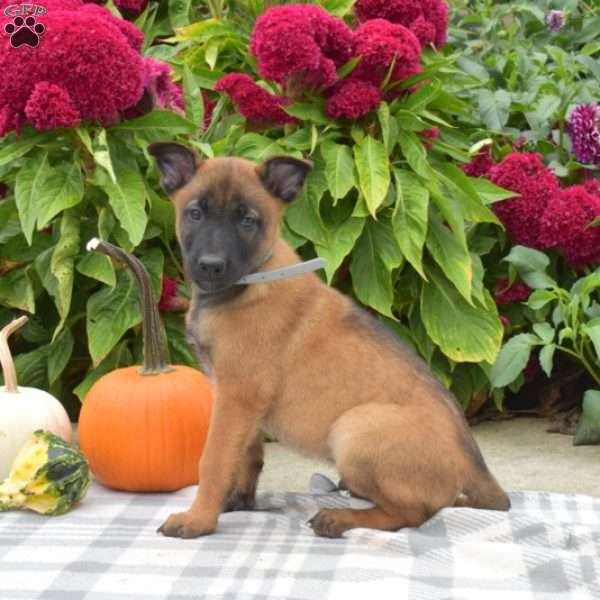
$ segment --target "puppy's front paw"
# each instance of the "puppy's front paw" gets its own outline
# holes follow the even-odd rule
[[[343,511],[334,509],[321,509],[308,523],[313,530],[317,535],[322,537],[337,538],[341,537],[344,532],[352,528],[352,524],[343,518]]]
[[[156,531],[168,537],[189,538],[194,538],[205,535],[209,535],[215,531],[218,520],[201,513],[194,513],[190,511],[173,513]]]

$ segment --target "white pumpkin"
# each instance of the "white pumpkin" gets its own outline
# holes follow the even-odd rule
[[[27,322],[27,317],[20,317],[10,323],[0,331],[0,360],[4,377],[5,385],[0,387],[0,482],[9,475],[11,466],[17,454],[31,434],[38,429],[48,430],[70,443],[72,430],[69,418],[64,408],[58,400],[45,391],[27,387],[18,387],[14,365],[8,345],[8,337]]]

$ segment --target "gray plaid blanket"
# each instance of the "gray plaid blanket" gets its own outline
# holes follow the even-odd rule
[[[223,514],[217,535],[193,540],[167,539],[154,532],[170,512],[186,509],[195,491],[192,487],[173,494],[133,494],[114,492],[94,484],[83,504],[62,517],[46,517],[24,512],[0,513],[0,599],[7,600],[27,599],[66,600],[204,599],[211,600],[335,600],[365,598],[372,600],[600,600],[600,498],[548,493],[512,493],[513,508],[509,514],[460,508],[445,509],[420,528],[391,533],[361,529],[347,532],[342,540],[317,538],[305,523],[319,507],[342,507],[361,502],[341,495],[323,476],[314,476],[313,494],[260,493],[258,511]]]

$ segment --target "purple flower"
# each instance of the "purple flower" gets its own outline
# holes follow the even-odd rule
[[[572,147],[573,153],[578,161],[584,164],[600,165],[600,133],[599,129],[600,111],[597,105],[593,104],[584,104],[576,107],[571,114],[568,120],[567,127],[569,133],[572,141]]]
[[[548,27],[549,31],[553,33],[559,32],[563,27],[565,22],[564,15],[563,11],[557,10],[551,10],[546,16],[546,20]]]

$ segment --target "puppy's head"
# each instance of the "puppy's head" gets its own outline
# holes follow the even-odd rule
[[[291,157],[275,157],[259,164],[242,159],[230,157],[202,160],[188,148],[175,143],[157,143],[149,146],[149,153],[155,157],[161,177],[161,184],[174,202],[176,209],[177,236],[182,250],[185,270],[194,283],[204,292],[214,293],[230,287],[243,276],[258,269],[273,246],[278,236],[278,224],[285,206],[297,196],[311,167],[311,163]]]

